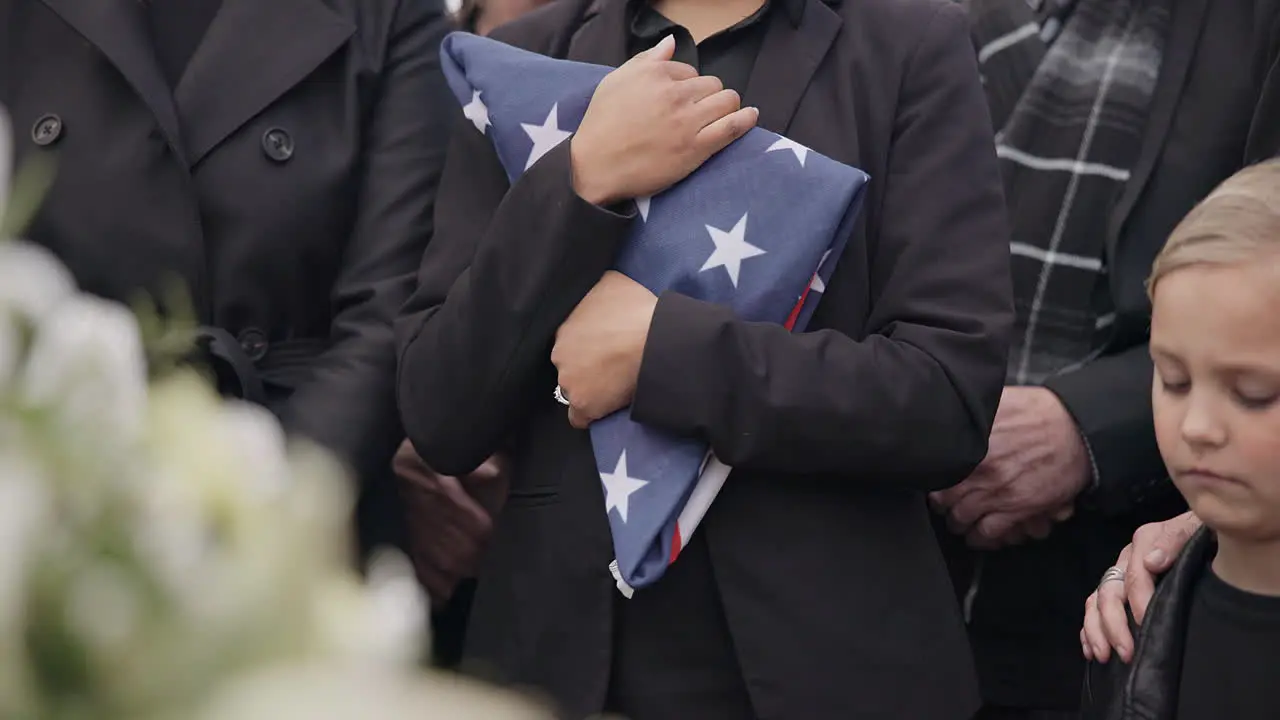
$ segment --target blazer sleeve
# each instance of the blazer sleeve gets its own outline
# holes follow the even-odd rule
[[[793,335],[779,325],[742,322],[724,308],[667,292],[660,297],[646,345],[631,416],[636,421],[679,433],[704,435],[720,460],[734,467],[796,473],[855,473],[915,488],[936,489],[959,482],[983,459],[1003,384],[1012,318],[1009,235],[990,122],[964,12],[958,4],[941,3],[907,65],[896,110],[887,171],[870,182],[882,184],[881,227],[869,225],[871,305],[866,338],[857,340],[830,329]]]
[[[1143,343],[1115,355],[1101,357],[1073,372],[1052,378],[1045,385],[1055,393],[1075,421],[1089,451],[1093,474],[1092,488],[1082,497],[1083,501],[1105,515],[1124,514],[1176,496],[1176,489],[1169,480],[1155,440],[1151,400],[1153,368],[1147,344]]]
[[[281,412],[284,427],[326,445],[363,477],[385,470],[402,434],[394,404],[395,346],[392,327],[396,312],[412,291],[416,267],[431,230],[432,207],[444,159],[452,100],[440,66],[438,48],[451,26],[440,0],[405,0],[398,5],[361,150],[363,165],[355,190],[359,209],[332,296],[334,309],[329,349],[317,359],[307,379],[297,388]]]
[[[573,191],[569,141],[559,144],[511,185],[489,140],[470,123],[460,119],[448,153],[438,201],[436,233],[421,260],[417,290],[402,311],[397,327],[399,343],[398,396],[405,431],[422,459],[435,470],[455,476],[470,472],[499,448],[505,435],[538,404],[550,402],[555,378],[548,356],[557,329],[613,262],[634,216],[634,205],[626,203],[626,214],[587,203]]]

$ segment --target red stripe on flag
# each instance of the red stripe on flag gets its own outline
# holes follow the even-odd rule
[[[793,330],[799,314],[806,300],[812,286],[810,284],[802,294],[798,302],[793,309],[784,324],[785,328],[790,331]]]
[[[676,559],[682,548],[682,540],[678,523],[673,530],[672,545],[669,560],[669,565],[675,562]]]

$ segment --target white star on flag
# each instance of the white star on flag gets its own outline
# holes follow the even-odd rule
[[[615,470],[611,473],[600,472],[600,476],[606,490],[606,512],[617,509],[623,523],[627,522],[630,495],[649,483],[647,481],[629,476],[626,461],[626,450],[621,455]]]
[[[527,170],[533,166],[540,158],[570,136],[572,132],[561,130],[558,126],[558,104],[553,104],[549,114],[542,125],[522,123],[522,127],[532,140],[534,144],[525,168]]]
[[[745,241],[745,233],[748,215],[744,214],[731,230],[723,231],[708,225],[706,227],[716,248],[699,271],[704,271],[718,267],[725,267],[734,286],[737,287],[742,260],[765,254],[766,251],[750,244]]]
[[[643,221],[647,221],[651,203],[651,197],[641,197],[635,199],[635,202],[640,215]]]
[[[810,289],[815,292],[824,293],[825,291],[825,284],[820,275],[816,271],[810,283]],[[831,251],[829,250],[824,252],[819,264],[818,271],[820,271],[825,264]]]
[[[785,150],[791,150],[795,155],[801,166],[804,167],[809,148],[805,147],[786,137],[781,137],[765,152],[771,152]]]
[[[464,116],[472,122],[482,134],[485,133],[487,127],[491,124],[490,121],[487,107],[480,98],[481,92],[476,89],[473,93],[472,99],[467,105],[463,107]]]

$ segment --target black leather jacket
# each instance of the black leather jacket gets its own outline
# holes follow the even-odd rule
[[[1172,568],[1160,582],[1148,610],[1144,624],[1139,628],[1130,620],[1137,642],[1134,660],[1127,665],[1114,657],[1108,664],[1089,663],[1082,702],[1082,720],[1175,720],[1179,694],[1180,670],[1190,609],[1196,583],[1213,558],[1216,550],[1216,537],[1205,527],[1193,536]]]

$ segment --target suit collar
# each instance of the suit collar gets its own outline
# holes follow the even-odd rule
[[[172,91],[156,62],[144,12],[136,0],[41,0],[106,56],[149,108],[173,147],[180,149],[191,167],[233,132],[308,75],[352,36],[355,27],[320,0],[225,0],[189,63],[178,87]]]
[[[1182,0],[1174,4],[1172,19],[1155,91],[1151,101],[1147,130],[1130,178],[1117,204],[1108,232],[1108,252],[1113,253],[1115,244],[1145,187],[1162,153],[1180,101],[1187,77],[1198,47],[1204,19],[1210,0]]]
[[[797,12],[798,22],[771,22],[767,30],[743,98],[744,105],[754,105],[760,109],[759,126],[780,134],[785,133],[813,77],[841,30],[843,19],[832,7],[838,0],[796,0],[801,4]]]
[[[785,132],[811,79],[839,33],[843,21],[839,13],[832,9],[841,0],[775,0],[787,8],[784,22],[770,21],[745,93],[744,104],[755,104],[761,109],[760,125],[776,132]],[[629,0],[586,0],[581,23],[570,39],[567,54],[568,59],[617,67],[626,61],[629,32]]]
[[[172,100],[171,90],[156,62],[143,8],[133,0],[42,0],[46,5],[92,44],[97,47],[118,70],[140,98],[152,112],[163,133],[174,147],[181,147],[178,116]]]
[[[354,34],[354,25],[318,0],[226,0],[190,61],[174,95],[184,131],[188,160],[193,166],[229,135],[316,69]]]

